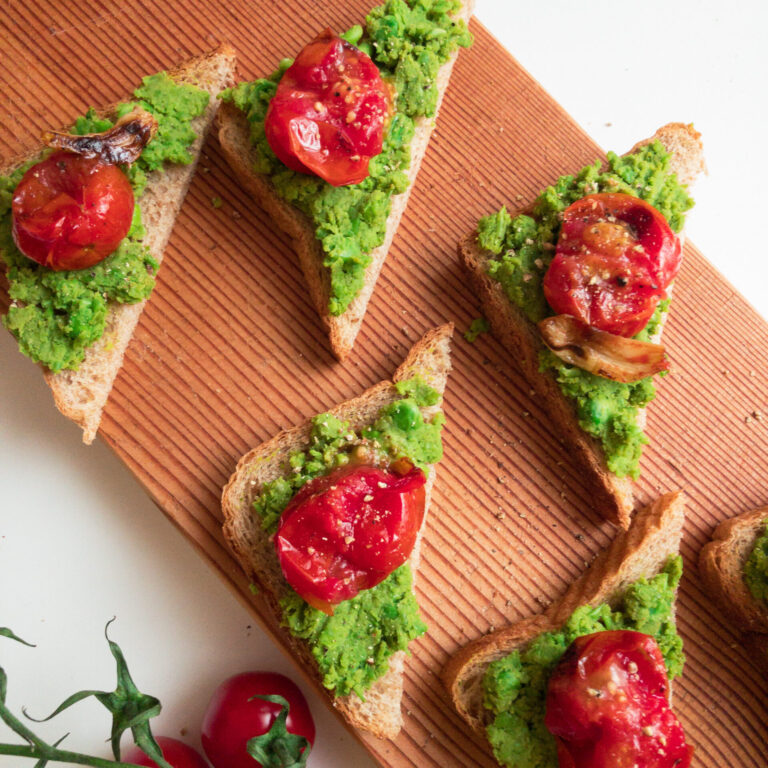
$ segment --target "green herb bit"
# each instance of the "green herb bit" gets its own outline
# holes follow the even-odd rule
[[[486,333],[490,331],[490,325],[486,318],[480,317],[473,320],[468,330],[464,334],[465,340],[470,343],[474,343],[481,334]]]

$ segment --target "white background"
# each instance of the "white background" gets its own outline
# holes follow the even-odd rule
[[[122,645],[139,688],[161,698],[165,710],[154,726],[155,734],[178,735],[184,728],[187,742],[197,746],[199,723],[211,692],[219,681],[241,670],[265,668],[292,674],[292,666],[256,627],[250,615],[146,496],[128,472],[103,444],[83,447],[78,429],[57,414],[37,368],[17,351],[11,335],[0,332],[0,622],[39,646],[32,650],[2,640],[0,662],[9,675],[8,702],[17,710],[25,703],[32,714],[46,714],[68,695],[82,688],[112,689],[115,669],[102,635],[105,622],[116,614],[111,636]],[[611,0],[477,1],[477,16],[603,148],[623,151],[667,121],[693,121],[704,137],[709,173],[695,188],[697,207],[689,218],[688,235],[763,315],[768,316],[765,220],[767,165],[764,148],[768,109],[767,3],[745,2],[647,0],[639,4]],[[315,696],[309,696],[319,733],[311,767],[372,766],[362,750]],[[96,703],[84,703],[41,730],[53,739],[71,730],[68,746],[107,756],[108,715]],[[0,765],[20,765],[20,759],[0,758]]]

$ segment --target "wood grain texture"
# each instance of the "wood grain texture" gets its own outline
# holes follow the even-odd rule
[[[525,205],[541,186],[599,156],[599,149],[479,24],[473,24],[477,44],[461,55],[415,191],[368,311],[354,354],[344,365],[335,362],[303,284],[290,243],[235,183],[212,137],[174,231],[159,278],[105,412],[101,433],[161,508],[258,617],[263,609],[223,544],[220,528],[219,492],[241,455],[257,443],[390,375],[412,342],[426,329],[451,319],[463,330],[479,312],[454,256],[456,242],[481,216],[504,203]],[[382,766],[492,766],[488,753],[451,711],[436,675],[451,652],[480,633],[538,611],[563,590],[615,533],[590,506],[589,496],[521,376],[489,335],[468,345],[458,332],[446,398],[445,449],[424,544],[417,590],[431,632],[413,645],[406,672],[405,729],[394,743],[362,738]],[[689,244],[665,338],[676,368],[649,409],[649,437],[638,495],[641,502],[664,490],[686,487],[690,501],[683,546],[686,569],[680,596],[679,619],[688,658],[684,679],[676,685],[676,707],[702,766],[765,766],[768,755],[768,690],[722,615],[703,592],[694,567],[697,553],[719,520],[767,503],[768,423],[746,418],[768,402],[768,326]],[[238,49],[241,77],[261,76],[329,22],[339,29],[360,21],[373,0],[298,2],[118,2],[43,3],[11,3],[0,17],[0,155],[3,159],[34,145],[41,130],[69,122],[91,104],[109,103],[130,93],[139,77],[227,40]],[[215,196],[225,201],[219,210],[210,205]]]

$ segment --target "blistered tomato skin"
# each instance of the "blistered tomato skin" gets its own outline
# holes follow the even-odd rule
[[[302,692],[292,680],[278,673],[257,671],[241,673],[224,681],[214,692],[203,719],[201,738],[204,751],[214,768],[259,768],[260,763],[248,753],[246,748],[248,740],[269,732],[281,710],[280,705],[257,697],[263,695],[280,695],[290,704],[285,728],[291,733],[302,736],[312,745],[315,739],[315,726],[306,700]]]
[[[669,706],[669,684],[662,654],[654,638],[638,632],[618,630],[598,632],[578,638],[571,645],[550,678],[546,703],[545,725],[557,740],[559,768],[689,768],[694,750],[686,742],[682,727]]]
[[[66,152],[57,152],[33,166],[24,174],[15,191],[12,202],[12,230],[15,243],[21,252],[31,260],[57,271],[83,269],[97,264],[117,249],[130,228],[134,211],[134,195],[129,180],[119,167]]]
[[[207,764],[200,754],[190,747],[177,739],[161,736],[156,739],[165,760],[174,768],[208,768]],[[157,768],[157,763],[148,758],[145,753],[137,747],[133,747],[122,755],[122,761],[147,768]]]
[[[285,578],[298,594],[311,605],[332,614],[334,605],[354,597],[360,590],[373,588],[408,559],[414,547],[424,514],[426,477],[420,469],[412,467],[404,474],[376,467],[352,465],[312,480],[303,486],[283,512],[275,538],[277,554]]]
[[[641,199],[619,193],[590,195],[575,202],[565,210],[556,252],[543,281],[544,295],[555,314],[571,315],[592,328],[631,338],[643,329],[680,268],[682,251],[679,238],[674,234],[661,213]]]
[[[384,130],[391,113],[391,89],[384,83],[376,66],[366,54],[326,29],[300,52],[293,64],[284,73],[269,107],[265,121],[265,132],[268,143],[280,161],[294,171],[319,176],[334,186],[358,184],[368,176],[369,159],[382,151]]]

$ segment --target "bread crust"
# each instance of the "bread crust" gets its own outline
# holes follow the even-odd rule
[[[224,536],[244,571],[265,596],[272,612],[278,621],[282,613],[278,602],[289,589],[275,556],[272,538],[264,534],[252,504],[264,484],[284,474],[285,463],[292,452],[307,447],[311,430],[311,419],[300,425],[284,431],[242,456],[222,495],[223,525]],[[389,671],[369,688],[364,702],[355,694],[337,698],[322,686],[321,674],[307,643],[293,636],[286,627],[280,627],[282,641],[311,675],[328,699],[353,726],[369,731],[379,738],[395,738],[402,725],[401,703],[405,652],[398,652],[391,657]],[[328,412],[358,429],[373,422],[382,408],[401,397],[393,384],[417,374],[442,395],[450,368],[450,342],[454,325],[450,323],[428,332],[411,350],[390,381],[380,382],[357,397],[331,408]],[[421,537],[426,521],[436,470],[432,467],[428,477],[424,521],[410,560],[415,579],[418,565]],[[428,417],[438,409],[439,405],[423,411]]]
[[[573,404],[564,396],[552,372],[539,370],[539,353],[544,347],[539,331],[520,309],[508,300],[500,283],[489,276],[487,270],[491,254],[478,246],[476,232],[471,232],[458,245],[459,258],[481,303],[494,334],[513,359],[517,360],[526,379],[542,402],[561,438],[568,444],[575,462],[589,484],[595,507],[610,521],[625,529],[629,526],[634,505],[633,484],[629,477],[619,478],[609,470],[601,444],[581,429]],[[671,123],[662,127],[651,137],[635,145],[630,152],[658,139],[672,155],[672,169],[683,183],[690,184],[704,168],[703,153],[700,135],[692,126],[679,123]],[[642,428],[645,423],[645,409],[638,413],[638,425]],[[665,317],[655,340],[660,339]],[[527,211],[521,210],[511,214],[516,215]]]
[[[182,63],[167,72],[177,82],[191,83],[208,91],[211,97],[204,114],[194,120],[191,125],[198,135],[190,150],[194,158],[190,165],[174,165],[149,174],[146,188],[140,202],[146,235],[144,241],[158,264],[162,262],[164,251],[195,170],[202,146],[213,122],[218,106],[216,96],[221,89],[232,84],[235,70],[235,51],[230,45],[224,44],[211,51]],[[77,369],[54,373],[42,366],[46,382],[50,385],[56,408],[83,429],[83,443],[90,444],[97,434],[103,409],[123,360],[124,355],[147,300],[132,304],[110,303],[108,310],[105,332],[101,338],[86,350],[84,359]],[[5,175],[23,164],[39,157],[41,151],[32,151],[10,161],[0,172]],[[102,116],[113,117],[116,104],[97,111]]]
[[[684,519],[685,496],[681,490],[661,496],[638,513],[627,530],[620,533],[609,547],[596,557],[588,569],[566,591],[563,596],[543,613],[526,619],[477,639],[458,651],[450,660],[443,671],[442,678],[452,703],[462,717],[475,731],[484,736],[490,713],[483,705],[483,676],[490,663],[520,649],[541,633],[559,631],[578,607],[585,605],[596,605],[606,602],[615,606],[620,600],[628,586],[641,577],[651,577],[662,569],[669,557],[678,553]]]
[[[321,244],[315,236],[315,229],[309,217],[279,197],[267,176],[255,173],[253,169],[257,159],[255,151],[250,143],[248,122],[243,113],[231,104],[223,104],[219,117],[219,139],[225,157],[244,187],[269,214],[278,226],[294,240],[295,250],[305,277],[311,298],[329,334],[331,348],[337,359],[343,360],[351,351],[360,328],[370,299],[413,188],[434,127],[458,52],[457,50],[440,69],[437,76],[438,98],[435,114],[432,118],[421,118],[417,120],[411,147],[411,163],[408,173],[409,183],[407,189],[401,194],[393,196],[390,214],[387,220],[384,242],[370,253],[371,262],[367,268],[363,287],[344,312],[338,316],[331,315],[328,310],[330,298],[330,272],[323,264],[324,254]],[[468,22],[473,12],[474,0],[467,0],[456,18]]]
[[[752,551],[757,537],[765,528],[765,522],[768,518],[768,507],[763,507],[721,522],[713,533],[711,541],[702,548],[698,562],[699,572],[708,594],[716,599],[724,613],[743,631],[768,633],[768,607],[760,604],[753,598],[744,580],[744,566]],[[764,638],[764,647],[768,649],[768,638]]]

